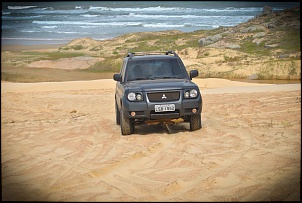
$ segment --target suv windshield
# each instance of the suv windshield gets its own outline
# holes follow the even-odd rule
[[[140,80],[152,80],[156,79],[173,78],[178,78],[182,79],[184,78],[188,78],[188,76],[186,70],[180,65],[178,60],[176,59],[149,59],[145,60],[132,60],[128,62],[127,67],[127,76],[126,74],[127,81]]]

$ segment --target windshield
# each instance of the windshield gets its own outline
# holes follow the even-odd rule
[[[127,65],[127,71],[126,75],[127,81],[140,80],[151,80],[155,79],[174,78],[178,78],[182,79],[184,78],[188,79],[188,75],[185,69],[182,65],[180,65],[178,60],[176,59],[150,59],[152,60],[147,60],[129,61]]]

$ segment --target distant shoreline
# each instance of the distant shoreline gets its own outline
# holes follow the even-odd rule
[[[23,50],[42,49],[47,49],[58,48],[69,43],[74,40],[79,38],[73,38],[75,39],[67,40],[47,40],[43,39],[37,40],[27,40],[17,39],[19,40],[11,39],[1,39],[1,51],[16,51]],[[109,40],[107,39],[93,39],[98,41],[103,40]]]
[[[75,39],[67,40],[63,40],[57,39],[59,40],[53,39],[49,40],[45,39],[37,39],[33,40],[25,39],[10,39],[2,38],[1,41],[1,45],[17,45],[15,44],[22,45],[37,45],[44,44],[42,45],[48,44],[52,45],[53,44],[66,44]]]
[[[2,44],[1,47],[1,51],[23,51],[27,50],[42,49],[57,49],[62,46],[67,45],[65,44],[46,44],[40,43],[42,44],[27,45],[29,44]]]

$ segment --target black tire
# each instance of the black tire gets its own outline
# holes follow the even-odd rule
[[[116,118],[116,124],[119,125],[120,125],[120,110],[119,110],[117,105],[115,102],[115,106]]]
[[[130,121],[130,131],[132,135],[134,132],[134,128],[135,130],[134,124],[131,118]]]
[[[129,135],[134,132],[134,127],[131,119],[127,118],[124,114],[124,112],[121,108],[120,114],[120,118],[121,132],[122,135]]]
[[[201,127],[201,114],[197,114],[195,115],[191,115],[190,118],[190,131],[193,131],[201,129],[202,125]]]

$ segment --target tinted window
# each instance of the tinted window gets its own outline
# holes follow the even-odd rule
[[[151,59],[149,60],[134,60],[128,61],[127,68],[127,73],[126,77],[128,81],[135,80],[151,79],[168,78],[189,78],[185,69],[179,62],[179,60],[175,59]]]

